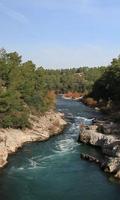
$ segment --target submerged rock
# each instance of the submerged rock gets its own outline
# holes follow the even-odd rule
[[[100,160],[93,156],[86,154],[82,153],[81,156],[82,159],[89,160],[91,162],[100,163]]]

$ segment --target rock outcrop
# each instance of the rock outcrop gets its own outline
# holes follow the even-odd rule
[[[94,162],[98,164],[100,163],[100,160],[93,156],[91,156],[87,154],[82,153],[81,156],[82,159],[87,160],[91,162]]]
[[[8,155],[15,152],[18,148],[22,147],[23,144],[29,142],[39,141],[43,141],[49,139],[51,136],[59,134],[62,130],[63,128],[66,124],[65,120],[63,119],[64,115],[62,113],[58,113],[51,111],[49,112],[48,112],[43,116],[38,117],[33,115],[30,117],[30,121],[32,125],[32,128],[30,129],[21,130],[19,129],[10,129],[12,128],[6,129],[0,129],[0,167],[2,167],[7,163]]]
[[[116,125],[112,123],[109,125],[104,123],[100,128],[101,124],[96,125],[92,125],[89,127],[85,127],[81,132],[79,137],[79,141],[85,143],[85,144],[89,144],[98,147],[100,147],[102,152],[104,155],[104,159],[99,161],[96,158],[94,158],[91,156],[86,154],[82,155],[82,158],[88,160],[92,161],[91,160],[96,162],[96,160],[99,162],[96,163],[99,163],[101,168],[106,172],[114,174],[114,175],[116,178],[120,178],[120,138],[118,133],[119,129],[117,129]],[[112,131],[111,126],[115,128],[113,131],[113,132],[117,134],[112,134]],[[103,130],[103,133],[97,131]],[[107,128],[108,126],[108,130]]]

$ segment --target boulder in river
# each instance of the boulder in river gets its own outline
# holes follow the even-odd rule
[[[115,177],[120,178],[120,137],[116,136],[115,134],[111,134],[111,132],[110,130],[110,134],[108,134],[109,130],[108,132],[104,134],[105,133],[98,132],[98,126],[96,125],[93,125],[89,126],[89,130],[87,127],[83,132],[82,130],[79,136],[79,142],[80,142],[94,146],[99,147],[101,150],[104,156],[104,159],[100,161],[97,160],[97,158],[94,157],[86,154],[82,154],[81,157],[87,160],[96,162],[97,161],[97,163],[100,163],[101,168],[104,169],[105,172],[113,173],[115,176]],[[116,130],[116,127],[115,128]]]
[[[88,154],[86,154],[82,153],[81,156],[81,158],[85,160],[89,160],[91,162],[100,163],[100,160],[95,157]]]

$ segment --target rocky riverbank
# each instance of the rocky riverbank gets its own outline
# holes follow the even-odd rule
[[[0,167],[3,167],[8,162],[7,160],[9,155],[12,153],[16,152],[18,148],[22,147],[23,144],[28,142],[41,141],[48,140],[51,136],[59,134],[62,130],[66,124],[65,119],[64,121],[64,116],[62,113],[58,113],[51,111],[46,113],[44,114],[46,115],[40,117],[31,115],[30,117],[30,121],[32,125],[32,128],[30,129],[21,130],[19,129],[10,129],[12,128],[6,129],[0,129]]]
[[[99,164],[102,169],[106,172],[113,174],[115,178],[116,178],[120,179],[120,125],[112,122],[108,122],[107,121],[103,122],[97,122],[97,124],[89,126],[90,127],[84,127],[84,128],[81,132],[79,137],[79,141],[84,143],[87,144],[95,146],[100,148],[104,156],[103,155],[103,159],[99,159],[93,156],[86,154],[81,154],[81,158],[84,159],[94,162]]]

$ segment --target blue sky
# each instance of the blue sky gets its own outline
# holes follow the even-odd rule
[[[22,1],[14,0],[0,0],[0,23],[1,27],[0,32],[0,47],[3,47],[9,51],[16,51],[23,55],[23,61],[30,59],[39,66],[41,66],[52,68],[64,68],[69,67],[108,65],[113,57],[117,57],[120,53],[120,27],[119,23],[120,15],[120,0],[20,0]]]

